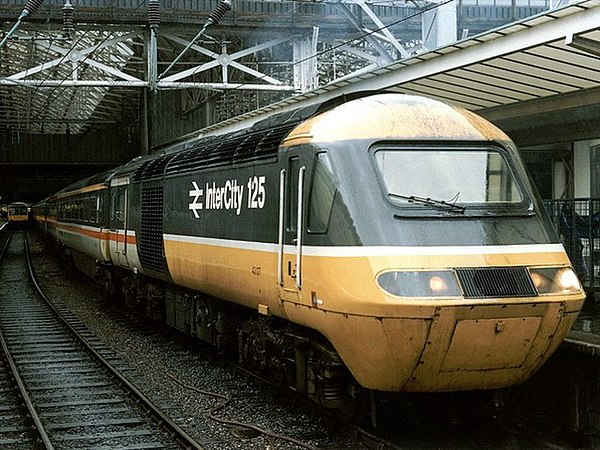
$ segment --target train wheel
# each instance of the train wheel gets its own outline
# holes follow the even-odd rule
[[[371,408],[370,403],[369,392],[359,387],[360,391],[351,396],[349,395],[345,400],[342,407],[337,410],[336,419],[345,422],[359,423],[366,419]]]

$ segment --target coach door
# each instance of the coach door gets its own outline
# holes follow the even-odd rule
[[[305,223],[304,212],[307,165],[305,161],[306,156],[296,152],[289,152],[287,168],[280,173],[279,225],[279,258],[278,263],[280,294],[282,299],[292,301],[302,301],[303,263],[303,238]]]
[[[128,179],[112,180],[110,191],[110,246],[111,260],[116,264],[124,267],[128,267],[127,251],[128,209]]]

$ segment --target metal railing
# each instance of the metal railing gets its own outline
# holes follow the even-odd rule
[[[600,287],[600,199],[584,198],[549,200],[544,201],[548,214],[553,222],[575,269],[586,290],[594,291]]]

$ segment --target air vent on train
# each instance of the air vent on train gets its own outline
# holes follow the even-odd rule
[[[461,268],[456,270],[465,298],[501,298],[537,296],[537,292],[525,267],[507,267],[497,268],[494,267],[490,268]]]

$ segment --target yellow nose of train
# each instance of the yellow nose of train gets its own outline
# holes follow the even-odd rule
[[[586,298],[561,244],[532,245],[379,249],[375,248],[354,249],[346,254],[304,256],[314,260],[306,264],[305,281],[310,285],[312,275],[323,277],[323,272],[312,274],[311,267],[329,267],[333,278],[319,281],[321,288],[312,294],[317,300],[311,309],[289,308],[290,320],[311,323],[329,339],[360,384],[369,388],[386,391],[449,391],[499,388],[522,382],[532,375],[556,349],[574,322]],[[357,273],[372,275],[371,282],[360,284]]]

